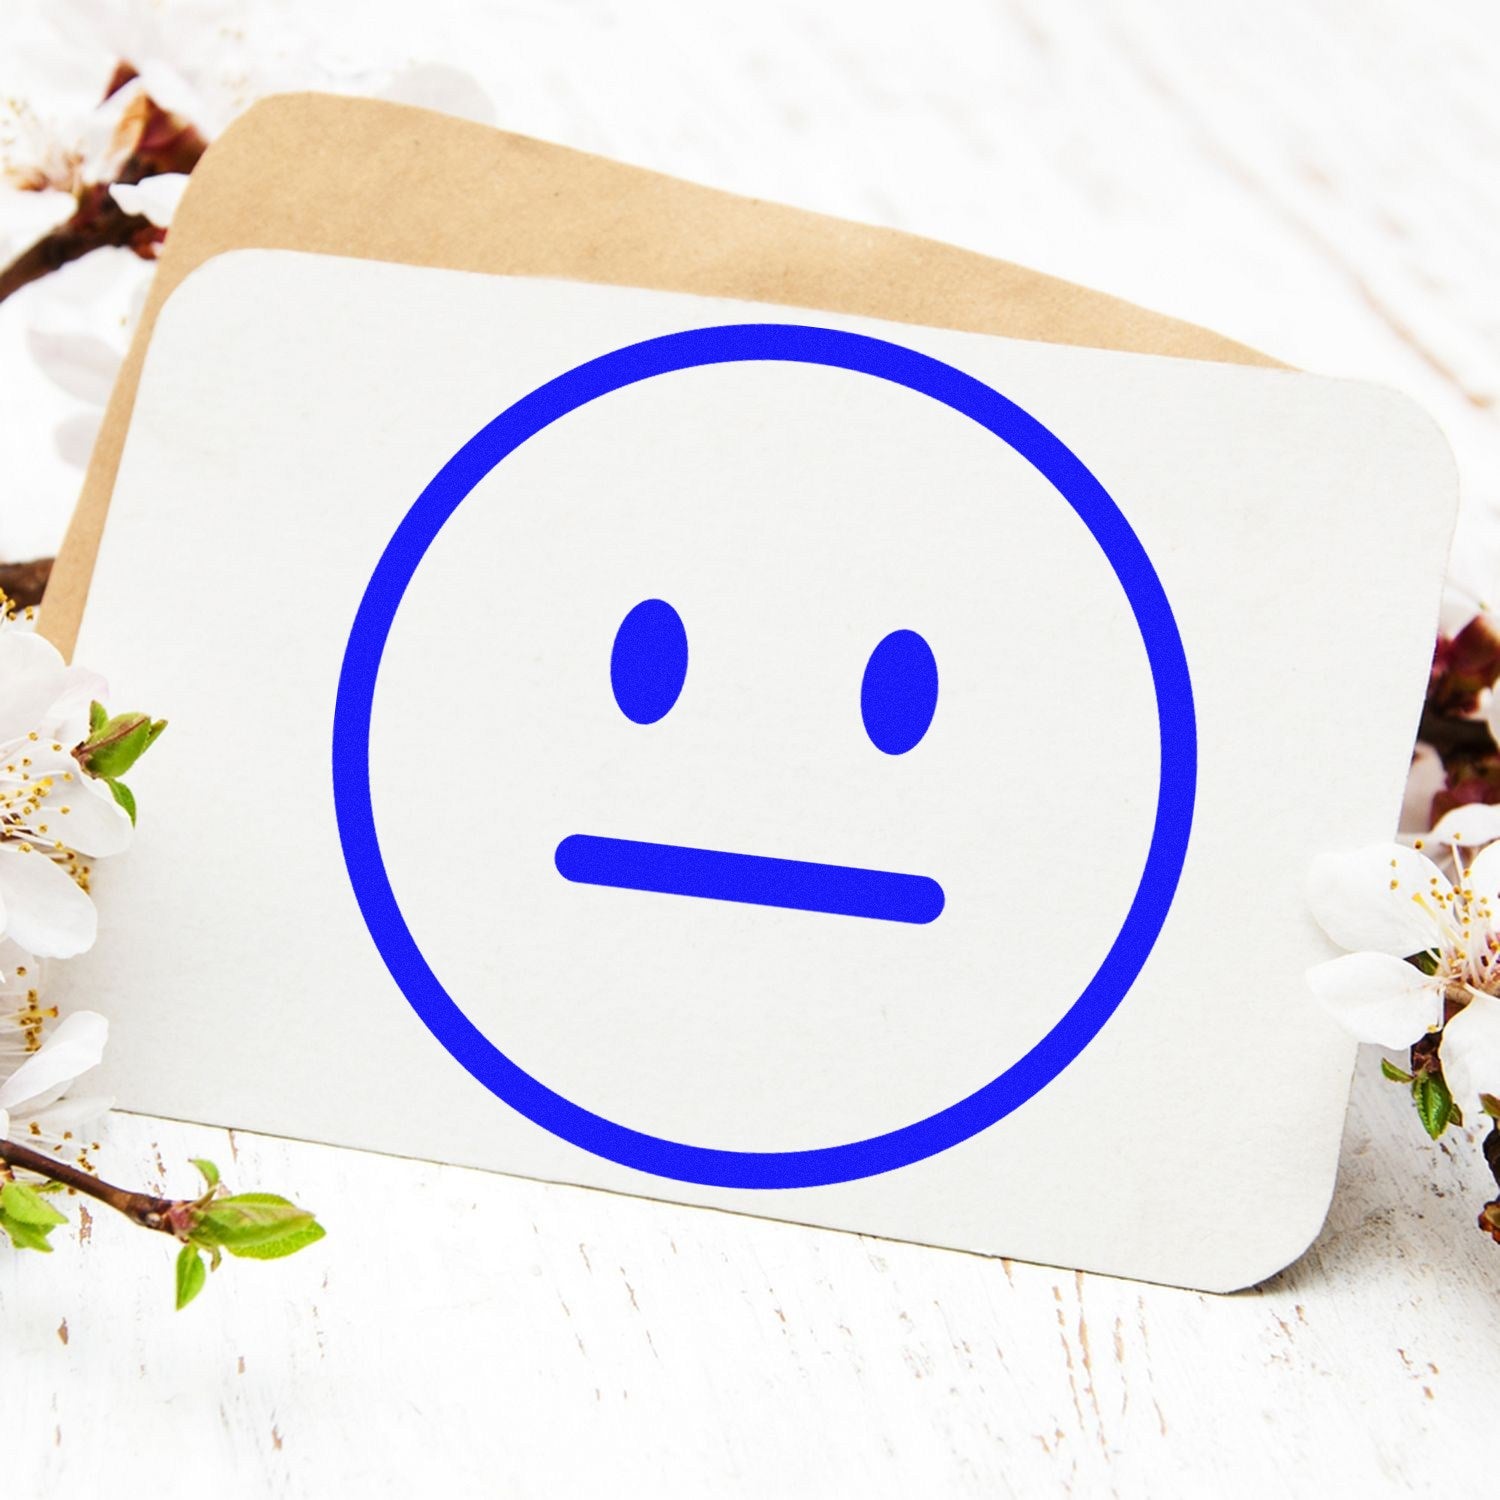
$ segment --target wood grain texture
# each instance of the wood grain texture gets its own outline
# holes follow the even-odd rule
[[[1256,1292],[1216,1297],[261,1137],[118,1115],[101,1164],[122,1176],[142,1168],[152,1189],[192,1191],[191,1153],[214,1155],[234,1187],[292,1185],[330,1227],[325,1243],[286,1263],[225,1265],[187,1314],[171,1313],[171,1246],[94,1211],[49,1260],[0,1255],[0,1367],[22,1402],[21,1495],[81,1495],[112,1486],[120,1433],[132,1452],[170,1455],[173,1474],[235,1472],[229,1493],[322,1495],[335,1483],[373,1494],[406,1494],[417,1473],[443,1474],[455,1494],[1017,1495],[1430,1493],[1477,1471],[1500,1378],[1500,1256],[1468,1225],[1483,1175],[1472,1139],[1423,1147],[1403,1093],[1366,1070],[1357,1086],[1334,1213],[1305,1260]],[[389,1231],[374,1208],[389,1193],[427,1229],[421,1238]]]
[[[122,1454],[150,1462],[152,1493],[245,1495],[410,1494],[439,1480],[450,1494],[1257,1495],[1454,1492],[1486,1467],[1500,1364],[1500,1252],[1471,1228],[1487,1180],[1472,1131],[1426,1144],[1404,1095],[1363,1059],[1331,1219],[1307,1257],[1257,1292],[1217,1298],[264,1138],[117,1116],[100,1163],[113,1176],[187,1192],[190,1154],[216,1156],[234,1186],[288,1188],[321,1211],[331,1237],[292,1262],[227,1267],[188,1314],[170,1313],[170,1247],[96,1213],[63,1236],[51,1260],[0,1253],[0,1369],[10,1401],[6,1496],[146,1492],[119,1470]],[[1500,303],[1492,286],[1500,218],[1500,47],[1489,7],[1270,0],[1254,8],[1066,3],[841,8],[512,3],[487,10],[432,0],[422,8],[360,10],[361,44],[450,59],[482,75],[504,125],[728,187],[932,234],[1053,271],[1212,326],[1301,366],[1401,385],[1439,417],[1454,444],[1468,494],[1461,567],[1490,578],[1485,545],[1500,472]],[[421,1239],[389,1230],[376,1206],[390,1192],[427,1226]],[[352,35],[352,7],[328,5],[329,34]],[[1252,915],[1224,946],[1255,941]]]

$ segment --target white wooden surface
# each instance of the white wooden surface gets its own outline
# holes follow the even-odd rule
[[[293,1262],[227,1267],[188,1314],[170,1312],[170,1246],[92,1212],[49,1259],[0,1253],[0,1377],[7,1397],[4,1495],[369,1494],[629,1494],[1322,1495],[1455,1492],[1489,1467],[1500,1369],[1500,1252],[1470,1227],[1487,1181],[1473,1136],[1425,1145],[1405,1098],[1365,1061],[1354,1092],[1338,1194],[1325,1232],[1303,1261],[1256,1292],[1216,1298],[166,1122],[117,1116],[99,1163],[108,1175],[189,1191],[188,1155],[216,1156],[234,1186],[287,1188],[321,1211],[331,1237]],[[1253,7],[1060,3],[848,7],[513,2],[481,9],[448,0],[372,13],[342,1],[317,10],[331,45],[353,55],[447,58],[479,74],[503,124],[749,192],[919,230],[1069,275],[1218,327],[1306,367],[1404,386],[1444,423],[1458,454],[1470,508],[1460,569],[1489,587],[1479,548],[1499,486],[1500,39],[1488,6],[1265,1]],[[427,1225],[421,1237],[388,1231],[376,1205],[390,1192]],[[276,25],[279,5],[246,4],[245,28]],[[1109,1121],[1100,1121],[1100,1173],[1109,1171]]]

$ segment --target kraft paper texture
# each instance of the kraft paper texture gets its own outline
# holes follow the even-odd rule
[[[348,97],[296,94],[264,100],[236,121],[203,157],[177,213],[147,304],[116,384],[76,509],[47,590],[40,631],[72,656],[146,350],[162,303],[192,270],[215,255],[238,248],[277,248],[490,273],[575,279],[768,302],[1025,339],[1242,364],[1274,365],[1278,362],[1217,334],[1042,273],[922,238],[734,195],[578,151],[407,106]]]

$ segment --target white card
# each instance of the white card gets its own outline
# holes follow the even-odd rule
[[[688,296],[251,251],[210,262],[169,299],[149,351],[77,656],[110,676],[116,704],[169,717],[172,729],[133,776],[142,818],[133,850],[97,870],[100,939],[57,974],[68,1005],[98,1001],[115,1021],[105,1081],[125,1108],[1216,1290],[1251,1284],[1290,1262],[1318,1232],[1332,1190],[1353,1047],[1310,1002],[1301,974],[1330,951],[1306,913],[1300,885],[1312,855],[1390,836],[1420,708],[1456,494],[1443,438],[1403,396],[1308,375],[1058,347]]]

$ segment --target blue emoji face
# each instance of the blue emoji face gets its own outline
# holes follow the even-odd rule
[[[1186,834],[1185,669],[1149,564],[1110,497],[1042,425],[960,371],[898,346],[823,329],[744,326],[633,344],[535,390],[491,421],[427,485],[380,566],[347,659],[336,760],[345,855],[376,941],[417,1014],[471,1075],[545,1131],[628,1167],[692,1182],[785,1189],[868,1176],[941,1152],[1014,1110],[1079,1053],[1127,993],[1165,915]],[[433,654],[468,664],[473,687],[456,703],[438,685]],[[359,796],[368,752],[369,808]]]
[[[559,874],[578,883],[922,925],[934,921],[942,912],[945,897],[940,883],[927,876],[749,852],[731,851],[580,833],[567,836],[556,846],[555,861]],[[661,599],[645,599],[633,607],[618,626],[610,658],[610,684],[621,713],[635,725],[652,726],[664,718],[679,701],[687,677],[690,653],[686,628],[676,609]],[[916,631],[901,629],[886,635],[869,655],[859,693],[859,711],[870,742],[887,756],[905,755],[923,739],[936,713],[939,687],[937,664],[929,644]]]

